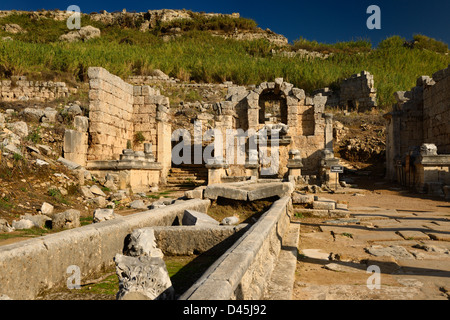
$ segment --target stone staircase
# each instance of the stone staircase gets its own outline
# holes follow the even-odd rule
[[[180,186],[187,185],[195,186],[206,185],[208,178],[208,172],[206,168],[202,165],[184,165],[176,167],[172,167],[169,172],[167,180],[167,184],[170,186]]]

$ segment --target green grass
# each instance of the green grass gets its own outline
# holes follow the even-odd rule
[[[93,223],[93,217],[80,217],[80,222],[81,226],[83,226],[88,225]]]
[[[52,232],[51,230],[45,227],[43,228],[34,227],[29,229],[16,230],[15,232],[11,233],[0,233],[0,240],[4,240],[8,239],[24,237],[38,237],[43,236]]]
[[[104,279],[100,282],[92,284],[85,285],[81,287],[81,289],[75,291],[76,293],[83,294],[95,294],[110,295],[115,296],[117,293],[119,289],[119,282],[118,278],[116,274],[112,274]]]
[[[342,236],[349,237],[347,238],[352,238],[353,240],[353,235],[350,233],[342,233]]]
[[[134,28],[120,28],[116,26],[107,26],[86,17],[82,17],[82,25],[94,25],[102,30],[102,37],[79,43],[64,43],[57,41],[59,36],[67,32],[63,22],[44,19],[32,21],[25,15],[12,15],[0,19],[0,25],[6,23],[17,23],[28,31],[24,34],[10,35],[0,30],[0,36],[12,36],[14,41],[0,41],[0,77],[8,77],[12,75],[26,75],[36,79],[43,78],[67,81],[71,83],[87,80],[86,73],[89,66],[103,67],[112,73],[124,78],[133,75],[150,75],[154,69],[159,69],[170,76],[182,78],[189,81],[220,83],[224,81],[232,81],[237,84],[258,84],[264,81],[272,81],[278,76],[309,92],[327,86],[336,87],[342,79],[365,70],[373,74],[378,92],[378,105],[387,109],[394,103],[393,92],[400,90],[408,90],[415,85],[417,78],[422,75],[429,75],[450,65],[450,56],[442,54],[447,45],[430,38],[417,35],[414,49],[399,45],[403,39],[391,39],[378,48],[372,49],[369,41],[364,39],[333,44],[322,44],[312,41],[300,39],[286,49],[305,48],[333,53],[330,58],[309,60],[298,56],[293,58],[273,56],[271,50],[277,47],[265,40],[241,41],[214,37],[194,22],[172,22],[170,28],[180,24],[180,28],[188,30],[174,40],[166,42],[152,32],[141,32]],[[219,29],[225,31],[228,27],[219,25],[223,18],[210,21],[206,29],[211,30]],[[242,21],[242,28],[252,28],[251,24],[247,25]]]
[[[68,204],[70,203],[64,197],[59,190],[55,188],[52,188],[48,190],[48,195],[52,197],[53,199],[59,203]]]

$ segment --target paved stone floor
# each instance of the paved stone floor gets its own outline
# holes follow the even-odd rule
[[[450,299],[450,203],[431,199],[420,199],[420,197],[408,197],[402,194],[386,193],[385,203],[377,200],[383,199],[383,192],[369,192],[361,197],[346,196],[351,214],[349,219],[315,218],[296,218],[301,224],[299,251],[294,288],[293,299],[304,300],[342,300],[353,299],[359,300],[376,299],[388,300],[433,299]],[[368,272],[369,265],[380,273]],[[338,195],[333,195],[336,199],[343,199]]]

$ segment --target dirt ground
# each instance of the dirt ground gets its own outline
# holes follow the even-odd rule
[[[301,223],[299,251],[293,297],[294,300],[420,300],[427,299],[438,300],[450,298],[450,203],[438,197],[431,197],[400,190],[397,186],[388,184],[384,180],[361,177],[355,179],[359,192],[343,194],[320,194],[321,197],[347,202],[351,215],[348,219],[296,217],[294,223]],[[368,266],[377,266],[380,273],[368,272]],[[373,288],[377,283],[379,287]]]

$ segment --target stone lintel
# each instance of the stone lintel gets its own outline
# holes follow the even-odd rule
[[[137,161],[131,161],[109,160],[103,161],[89,161],[87,164],[87,169],[90,170],[162,170],[162,166],[160,162]]]

